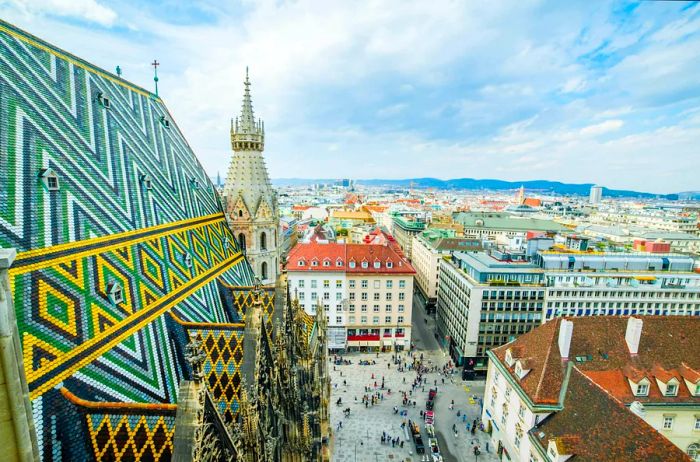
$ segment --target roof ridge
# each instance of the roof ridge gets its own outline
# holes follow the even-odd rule
[[[549,362],[549,358],[551,354],[552,346],[552,339],[550,339],[548,349],[546,355],[543,369],[534,394],[535,401],[538,399],[540,390],[544,380],[546,370]],[[561,318],[557,318],[555,321],[556,325],[553,329],[552,337],[554,336],[560,323]]]

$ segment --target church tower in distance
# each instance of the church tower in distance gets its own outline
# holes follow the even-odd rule
[[[242,107],[240,116],[231,121],[231,145],[234,153],[229,167],[223,192],[226,208],[226,213],[229,225],[244,250],[253,269],[264,285],[275,282],[278,272],[279,259],[278,246],[279,220],[277,199],[269,178],[263,156],[265,131],[263,121],[255,119],[252,106],[248,73],[246,68],[245,88]]]

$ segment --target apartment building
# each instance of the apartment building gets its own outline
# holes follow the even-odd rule
[[[393,235],[410,262],[412,259],[412,251],[413,237],[423,231],[426,227],[426,222],[410,218],[400,215],[393,215]]]
[[[512,237],[530,231],[536,231],[557,233],[566,231],[569,229],[560,223],[549,220],[527,217],[515,217],[507,213],[491,212],[457,212],[453,213],[453,222],[461,224],[464,228],[464,237],[485,240],[495,241],[498,236]]]
[[[537,254],[534,260],[545,274],[546,300],[544,315],[545,321],[560,316],[621,315],[689,315],[700,316],[700,274],[693,272],[694,261],[690,256],[669,254],[631,253],[599,253],[595,254],[544,251]]]
[[[455,231],[451,229],[442,229],[430,228],[413,237],[412,252],[413,257],[412,264],[416,272],[416,285],[426,300],[426,309],[429,313],[434,310],[437,299],[438,280],[439,262],[442,256],[449,255],[456,251],[477,251],[482,250],[481,241],[474,239],[468,239],[455,237]]]
[[[525,462],[562,461],[573,457],[577,460],[647,460],[682,461],[698,460],[700,452],[700,343],[692,333],[700,331],[700,318],[690,317],[606,317],[560,318],[549,322],[512,342],[488,352],[489,362],[482,415],[482,420],[500,459]]]
[[[329,348],[338,351],[356,351],[401,350],[410,346],[414,270],[390,235],[379,244],[362,244],[314,242],[297,244],[289,254],[287,269],[290,287],[307,313],[314,314],[319,305],[326,311],[329,323]]]
[[[558,251],[539,251],[532,260],[498,252],[454,253],[450,259],[443,258],[440,262],[437,309],[437,328],[441,341],[449,347],[450,354],[457,363],[482,371],[486,368],[488,350],[508,342],[543,322],[562,316],[595,316],[608,315],[623,316],[643,314],[667,316],[690,315],[700,317],[700,274],[693,272],[693,259],[685,255],[637,253],[597,253]]]
[[[486,352],[491,348],[504,344],[541,324],[545,293],[544,276],[539,266],[524,260],[514,264],[507,254],[476,252],[470,253],[456,252],[450,257],[443,257],[440,261],[437,307],[437,328],[440,341],[449,348],[450,355],[458,365],[463,365],[467,370],[485,371],[487,364]]]

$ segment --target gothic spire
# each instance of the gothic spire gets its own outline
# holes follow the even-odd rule
[[[245,87],[241,113],[239,120],[239,128],[241,133],[253,134],[258,132],[257,124],[255,120],[252,104],[252,101],[250,91],[250,82],[249,78],[248,67],[246,67],[246,77],[244,83]]]

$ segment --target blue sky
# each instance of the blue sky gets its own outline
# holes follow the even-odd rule
[[[700,189],[700,5],[688,2],[523,1],[285,1],[119,2],[104,0],[0,0],[1,17],[111,71],[119,63],[126,78],[152,89],[152,70],[148,64],[158,57],[161,94],[210,175],[225,174],[231,156],[228,137],[229,119],[239,113],[245,65],[250,66],[255,111],[266,123],[266,157],[271,177],[352,178],[465,177],[517,180],[541,179],[598,183],[613,188],[624,188],[663,193]]]

